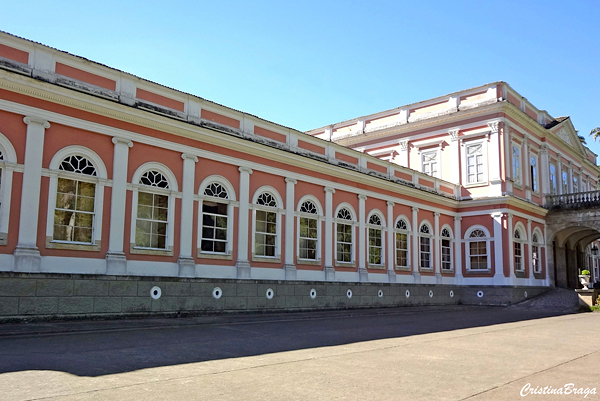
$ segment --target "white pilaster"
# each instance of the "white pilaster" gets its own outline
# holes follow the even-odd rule
[[[494,283],[497,285],[505,285],[505,278],[503,270],[504,265],[502,249],[502,222],[503,212],[497,212],[491,214],[493,221],[494,253],[494,267],[495,265]]]
[[[414,283],[420,283],[419,260],[420,262],[419,247],[419,228],[418,213],[419,209],[416,207],[412,207],[412,227],[413,231],[412,240],[412,257],[413,273]]]
[[[366,203],[367,195],[358,194],[359,204],[359,245],[358,253],[359,257],[358,264],[359,277],[360,281],[368,281],[368,274],[366,268]]]
[[[562,165],[561,156],[559,153],[557,156],[557,173],[558,175],[557,180],[558,190],[558,194],[563,194],[563,169]]]
[[[533,265],[532,261],[533,259],[532,244],[532,222],[529,218],[527,221],[527,240],[528,250],[527,254],[528,260],[527,264],[528,268],[528,277],[527,281],[529,285],[533,285],[534,281],[533,269]]]
[[[573,169],[570,161],[567,162],[569,163],[568,170],[568,193],[573,193]]]
[[[459,185],[460,183],[460,169],[457,167],[460,166],[460,155],[461,149],[460,142],[458,138],[459,131],[458,129],[448,130],[450,137],[450,146],[452,166],[450,177],[452,183]]]
[[[522,157],[523,161],[523,168],[522,170],[524,174],[524,180],[526,192],[526,199],[531,201],[531,193],[532,185],[530,181],[530,171],[531,167],[530,164],[528,146],[528,141],[526,136],[523,140],[523,153]]]
[[[325,195],[325,276],[327,281],[333,281],[335,278],[335,271],[333,265],[333,251],[334,247],[333,236],[333,194],[336,190],[330,187],[324,187]]]
[[[500,147],[499,122],[493,122],[488,124],[490,130],[488,146],[487,152],[488,172],[490,186],[489,187],[490,196],[502,196],[502,182],[500,174],[501,158]]]
[[[549,195],[551,192],[549,176],[550,176],[550,169],[548,151],[548,145],[545,143],[541,145],[540,158],[540,165],[541,163],[539,174],[541,175],[542,191],[543,196]]]
[[[461,248],[462,238],[461,224],[462,216],[455,216],[454,221],[454,227],[455,243],[454,241],[455,253],[454,251],[455,259],[454,263],[455,269],[455,283],[461,285],[463,280],[462,263],[462,246]]]
[[[41,173],[45,131],[50,125],[48,121],[32,116],[27,116],[22,120],[27,124],[25,157],[20,212],[18,242],[14,255],[14,271],[29,272],[40,271],[41,258],[37,245],[37,234],[40,198]]]
[[[297,180],[290,178],[285,178],[286,186],[286,205],[285,228],[285,246],[284,267],[286,280],[295,280],[297,275],[296,268],[294,262],[294,223],[295,187]]]
[[[394,202],[388,201],[387,204],[387,250],[388,278],[389,282],[396,282],[396,276],[394,268],[395,264],[395,247],[394,220]]]
[[[516,281],[515,269],[514,262],[514,244],[513,237],[514,233],[513,220],[513,215],[510,213],[507,214],[508,220],[508,237],[509,255],[509,259],[508,263],[510,272],[509,276],[508,285],[514,285]]]
[[[192,256],[193,219],[189,217],[193,214],[194,207],[195,179],[195,163],[199,161],[196,156],[188,154],[182,154],[183,164],[182,196],[181,207],[180,242],[180,254],[178,260],[180,277],[195,277],[195,262]]]
[[[106,273],[109,275],[125,275],[127,272],[127,261],[123,250],[124,246],[125,224],[125,219],[127,183],[128,159],[129,148],[133,146],[133,142],[127,139],[113,137],[112,141],[114,145],[113,154],[113,171],[112,176],[110,225],[109,238],[109,247],[106,257]]]
[[[437,284],[441,284],[441,255],[440,248],[441,250],[440,243],[440,213],[435,211],[434,216],[434,235],[433,239],[434,247],[433,245],[434,259],[434,264],[433,269],[436,279]]]
[[[237,272],[237,278],[251,278],[251,267],[248,258],[249,218],[250,174],[252,174],[252,170],[247,167],[239,167],[240,175],[240,187],[238,236],[238,252],[236,264]]]
[[[399,154],[398,158],[399,162],[398,164],[404,167],[409,167],[408,141],[406,140],[403,140],[399,141]]]

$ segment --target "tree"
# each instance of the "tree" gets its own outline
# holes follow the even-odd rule
[[[592,136],[594,140],[598,140],[599,137],[600,139],[600,127],[597,127],[592,130],[589,135]]]

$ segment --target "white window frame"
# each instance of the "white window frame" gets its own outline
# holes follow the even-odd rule
[[[0,151],[3,157],[0,161],[0,245],[6,245],[8,241],[9,226],[12,189],[13,173],[17,166],[17,159],[15,149],[9,140],[0,132]]]
[[[446,224],[441,227],[440,233],[440,261],[441,265],[440,267],[441,271],[448,272],[452,272],[454,269],[454,265],[453,261],[454,257],[453,250],[454,252],[454,237],[453,232],[450,226]],[[449,240],[449,244],[450,268],[444,268],[443,252],[444,250],[443,242],[441,242],[445,240]],[[448,237],[443,236],[442,233],[447,229],[450,236]]]
[[[411,270],[411,237],[412,231],[409,219],[404,215],[399,215],[394,224],[394,246],[395,250],[394,257],[394,263],[395,269],[400,270]],[[405,249],[406,253],[406,265],[402,266],[397,264],[399,250],[403,250],[398,248],[397,247],[397,234],[406,234],[406,244],[407,248]],[[406,225],[406,230],[397,228],[398,222],[402,220]]]
[[[576,193],[580,192],[580,179],[579,175],[574,172],[572,174],[572,193]]]
[[[567,170],[563,169],[562,168],[561,174],[561,178],[562,192],[563,190],[562,194],[568,194],[569,192],[569,175]]]
[[[434,149],[430,149],[419,151],[420,164],[421,172],[432,177],[441,178],[441,157],[440,146]],[[424,159],[427,155],[431,155],[435,153],[435,158],[437,166],[435,174],[429,174],[425,172],[425,164]]]
[[[233,185],[224,177],[217,175],[212,175],[205,178],[200,185],[198,191],[196,198],[198,202],[198,220],[197,225],[198,229],[197,242],[197,256],[204,258],[218,259],[222,258],[227,259],[232,259],[233,252],[234,230],[234,208],[240,204],[236,200],[236,194]],[[203,205],[204,200],[218,203],[227,204],[227,231],[226,252],[224,253],[205,251],[202,250]],[[220,184],[227,192],[228,199],[204,195],[206,188],[214,183]]]
[[[527,237],[525,228],[521,222],[519,222],[514,226],[512,234],[513,238],[513,249],[512,251],[513,259],[511,263],[515,272],[525,272],[526,268],[526,262],[525,245],[527,242]],[[521,267],[517,269],[517,263],[516,244],[519,244],[520,248],[520,261]],[[516,238],[515,234],[518,230],[520,238]]]
[[[544,246],[543,237],[541,231],[537,228],[535,228],[532,234],[531,246],[532,252],[532,256],[531,260],[533,273],[537,273],[538,274],[542,272],[542,247]],[[536,256],[535,249],[537,246],[537,254]],[[537,241],[534,242],[535,237],[537,237]]]
[[[380,268],[384,267],[386,263],[385,235],[386,229],[385,220],[382,213],[377,209],[373,209],[368,215],[366,220],[367,238],[367,260],[369,267]],[[380,263],[371,263],[371,251],[372,247],[370,244],[371,234],[371,230],[379,230],[379,240],[382,246],[378,247],[373,245],[373,248],[380,248]],[[379,218],[381,224],[379,225],[370,224],[371,217],[376,216]]]
[[[104,188],[108,184],[107,171],[103,161],[100,156],[90,149],[77,145],[71,145],[61,149],[55,153],[50,162],[49,167],[49,189],[47,219],[46,230],[46,247],[65,249],[99,251],[102,235]],[[92,231],[92,241],[87,243],[57,240],[53,240],[54,230],[54,218],[56,206],[58,183],[59,178],[95,183],[94,216]],[[59,170],[60,166],[64,159],[76,155],[84,157],[90,161],[94,166],[96,170],[96,176],[93,176]]]
[[[432,224],[427,220],[423,220],[419,226],[418,239],[418,249],[419,253],[418,257],[419,269],[423,271],[432,271],[434,268],[434,254],[433,243],[434,233]],[[422,264],[423,257],[422,243],[422,239],[425,239],[429,241],[429,267],[423,267]],[[428,227],[430,233],[423,233],[422,230],[424,226]]]
[[[463,156],[462,160],[463,180],[463,186],[468,187],[486,185],[488,184],[488,156],[487,158],[488,150],[488,143],[487,139],[480,139],[476,140],[463,141],[462,146],[462,150]],[[469,167],[468,158],[468,148],[472,147],[475,146],[481,146],[482,172],[482,181],[475,181],[471,183],[468,180],[469,175],[468,172]],[[477,166],[475,163],[475,170]],[[477,178],[477,171],[475,175]]]
[[[491,271],[492,258],[491,257],[491,238],[489,230],[485,227],[481,225],[473,225],[468,228],[465,234],[463,241],[465,244],[465,255],[466,267],[467,271],[474,272],[487,272]],[[486,242],[487,269],[473,269],[471,266],[471,258],[470,243],[473,242]],[[471,238],[472,233],[476,230],[480,230],[487,236],[483,237],[477,237]]]
[[[178,185],[176,177],[168,167],[161,163],[155,162],[147,162],[137,168],[132,177],[132,181],[128,186],[132,193],[131,231],[130,234],[130,253],[161,255],[172,255],[174,244],[175,212],[175,198],[180,198],[181,194],[178,190]],[[167,225],[167,231],[164,249],[160,248],[149,248],[136,246],[136,234],[138,203],[139,191],[143,192],[168,196]],[[162,174],[167,180],[169,189],[166,189],[140,184],[140,178],[148,171],[156,171]]]
[[[264,185],[256,190],[252,199],[252,249],[252,261],[279,262],[281,261],[282,224],[281,218],[285,211],[283,208],[284,203],[279,193],[274,187]],[[255,255],[256,245],[256,215],[258,210],[268,212],[272,212],[276,213],[276,228],[275,251],[275,256],[261,255]],[[258,198],[263,193],[269,193],[275,200],[278,206],[274,207],[269,207],[257,204]]]
[[[299,264],[312,264],[310,263],[320,264],[322,243],[321,236],[322,232],[321,228],[324,217],[323,214],[323,210],[320,203],[317,198],[311,195],[304,195],[299,201],[296,208],[297,231],[296,232],[296,256]],[[300,247],[301,239],[300,232],[301,218],[309,218],[317,220],[316,256],[316,259],[306,259],[300,257]],[[305,201],[311,201],[315,206],[318,214],[309,214],[301,212],[300,210]]]
[[[353,207],[349,204],[345,202],[338,205],[333,216],[334,228],[334,259],[336,266],[349,267],[355,266],[356,260],[356,246],[357,240],[356,235],[357,217]],[[350,244],[351,246],[350,254],[351,258],[350,262],[340,261],[337,258],[338,241],[337,240],[338,224],[349,225],[351,229],[352,236]],[[345,207],[349,212],[352,220],[337,219],[339,211]]]
[[[522,145],[512,141],[511,146],[511,176],[513,181],[513,185],[518,187],[522,187],[523,178],[522,173],[523,173],[522,164]],[[518,154],[516,157],[513,150],[518,149]],[[515,162],[517,162],[517,166]]]
[[[538,154],[534,152],[530,152],[528,166],[529,164],[530,187],[531,191],[536,194],[540,194],[540,178],[539,159]]]

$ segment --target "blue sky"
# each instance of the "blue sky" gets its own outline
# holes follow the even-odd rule
[[[569,115],[594,152],[600,154],[600,144],[592,141],[587,134],[600,123],[600,2],[593,0],[554,1],[514,0],[492,1],[226,1],[103,1],[99,2],[30,0],[26,2],[3,2],[0,15],[0,29],[92,60],[296,129],[305,130],[500,80],[507,82],[536,106],[555,116]]]

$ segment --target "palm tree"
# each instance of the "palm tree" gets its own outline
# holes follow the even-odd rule
[[[592,136],[594,140],[598,140],[599,137],[600,139],[600,127],[597,127],[592,130],[589,135]]]

